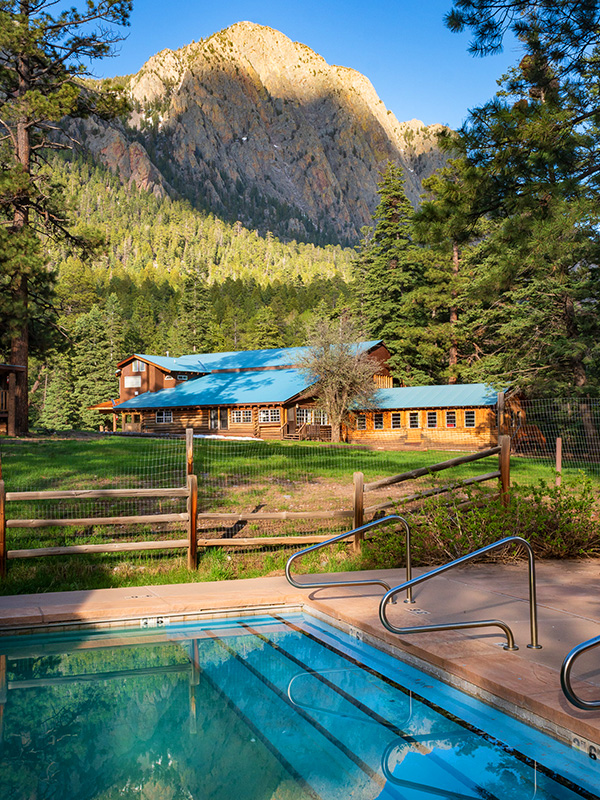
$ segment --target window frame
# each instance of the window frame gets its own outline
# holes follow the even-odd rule
[[[427,429],[434,429],[438,428],[438,411],[426,411],[426,425]]]
[[[230,418],[231,424],[252,424],[252,409],[230,409]]]
[[[260,408],[259,411],[259,424],[281,424],[281,408]]]
[[[173,413],[171,409],[160,409],[155,411],[155,424],[171,424],[173,421]],[[162,418],[158,418],[160,414]]]
[[[412,430],[419,429],[421,427],[420,422],[420,411],[409,411],[409,421],[408,428]]]
[[[366,414],[356,414],[356,430],[367,430],[367,421]]]
[[[464,424],[465,428],[476,428],[476,418],[475,409],[466,409],[464,412]],[[469,416],[469,420],[472,419],[472,422],[468,420],[467,414]]]
[[[398,429],[402,428],[402,415],[400,411],[396,412],[392,412],[390,416],[390,427],[393,429]]]
[[[454,410],[446,410],[445,415],[445,420],[446,428],[457,428],[457,412]],[[452,422],[449,418],[451,414],[454,417]]]
[[[134,359],[132,362],[132,372],[137,373],[141,373],[146,371],[146,363],[138,359]]]
[[[373,412],[373,430],[384,430],[384,412]]]

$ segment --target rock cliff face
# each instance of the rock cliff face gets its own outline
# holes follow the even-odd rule
[[[126,126],[107,125],[97,121],[82,123],[79,132],[88,149],[126,181],[156,193],[176,193],[190,199],[196,205],[264,232],[270,230],[282,237],[351,244],[358,240],[361,226],[369,224],[377,202],[376,187],[380,171],[389,159],[401,165],[405,173],[407,194],[416,205],[423,179],[444,162],[434,136],[440,126],[426,127],[417,120],[400,123],[385,107],[368,79],[352,69],[328,65],[321,56],[272,29],[243,21],[204,40],[176,51],[164,50],[152,58],[128,81],[134,108]]]

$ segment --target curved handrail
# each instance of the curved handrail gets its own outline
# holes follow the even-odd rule
[[[406,534],[406,573],[407,581],[411,580],[411,543],[410,528],[405,518],[398,515],[389,515],[380,519],[369,522],[352,530],[335,536],[327,540],[305,548],[292,555],[286,563],[285,574],[288,581],[293,587],[304,589],[322,588],[332,586],[370,585],[377,584],[383,586],[386,590],[390,590],[389,584],[380,579],[337,581],[333,581],[317,583],[299,583],[291,576],[291,565],[298,558],[308,553],[342,540],[356,534],[373,528],[391,521],[399,521],[403,524]],[[413,603],[412,590],[409,586],[407,590],[407,597],[405,602]]]
[[[530,545],[525,539],[515,536],[510,536],[486,546],[446,564],[436,568],[416,578],[408,580],[402,584],[389,590],[380,601],[379,615],[382,625],[392,633],[401,634],[475,628],[492,626],[501,628],[506,635],[507,643],[504,647],[505,650],[517,650],[512,631],[508,625],[500,620],[493,619],[456,623],[447,623],[401,628],[393,626],[388,620],[386,614],[386,606],[399,592],[410,589],[414,586],[490,551],[511,543],[518,543],[524,545],[527,551],[529,562],[529,596],[531,643],[526,646],[535,649],[542,649],[538,642],[537,625],[537,613],[535,575],[535,559],[533,551]]]
[[[600,709],[600,701],[586,701],[578,697],[572,687],[570,677],[572,667],[576,658],[585,652],[597,646],[600,646],[600,635],[589,640],[583,642],[573,648],[566,656],[561,668],[560,678],[562,691],[569,702],[578,708],[584,710],[595,710]]]

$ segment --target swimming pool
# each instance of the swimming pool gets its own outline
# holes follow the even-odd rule
[[[12,800],[144,798],[148,800],[329,800],[334,798],[416,800],[433,797],[466,800],[540,800],[600,797],[599,763],[315,618],[297,613],[278,614],[210,619],[152,629],[112,629],[5,637],[0,644],[0,797]]]

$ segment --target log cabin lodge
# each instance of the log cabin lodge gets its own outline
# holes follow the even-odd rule
[[[157,434],[180,433],[191,426],[198,435],[271,439],[297,439],[331,440],[331,428],[326,413],[319,409],[306,375],[298,366],[306,348],[299,347],[262,350],[188,355],[177,358],[138,354],[132,355],[117,364],[120,391],[118,400],[97,404],[96,410],[113,415],[113,430],[117,430],[119,417],[122,431]],[[342,426],[341,441],[384,447],[456,447],[457,442],[474,449],[496,445],[498,435],[498,392],[484,384],[459,384],[394,388],[387,364],[390,354],[382,340],[359,343],[352,346],[377,361],[374,380],[378,387],[375,408],[356,409]]]

